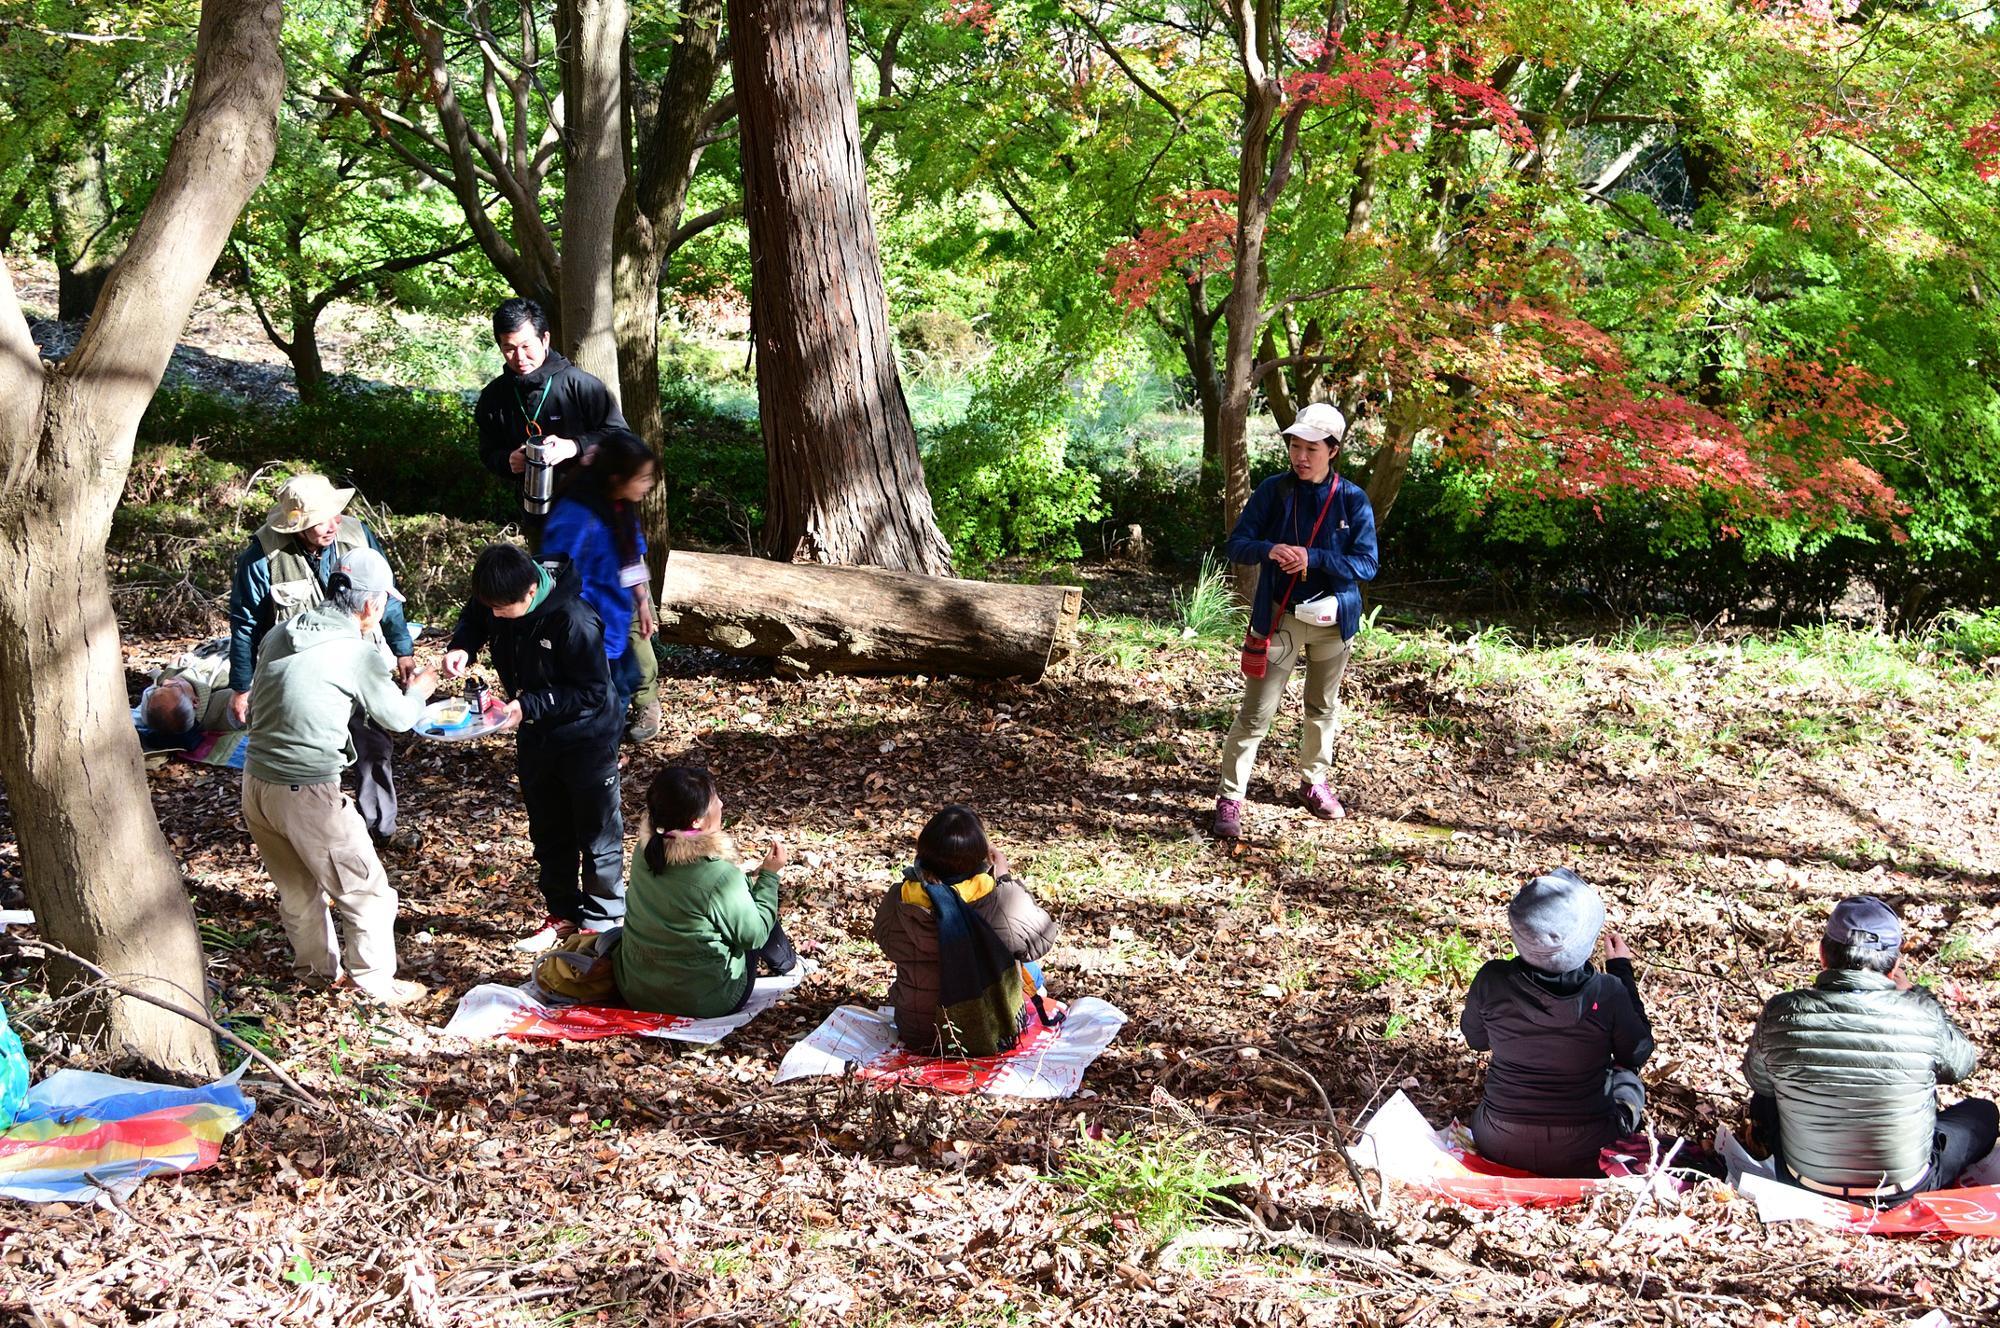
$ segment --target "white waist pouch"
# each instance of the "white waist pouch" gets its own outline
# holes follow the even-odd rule
[[[1339,617],[1338,599],[1330,595],[1322,595],[1295,605],[1291,612],[1302,621],[1311,625],[1324,626],[1338,625]]]

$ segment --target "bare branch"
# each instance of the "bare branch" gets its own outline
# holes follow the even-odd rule
[[[242,274],[244,288],[254,312],[268,339],[279,349],[288,355],[293,351],[293,344],[278,332],[268,315],[257,289],[249,259],[241,244],[232,242],[231,248]]]
[[[66,960],[87,972],[106,987],[127,998],[143,1002],[190,1020],[238,1047],[265,1068],[300,1101],[324,1111],[325,1105],[318,1097],[303,1088],[266,1054],[207,1015],[118,982],[107,971],[79,955],[51,941],[36,937],[19,939],[21,944],[35,947]]]
[[[95,34],[51,29],[33,24],[11,19],[0,19],[0,27],[29,32],[53,39],[88,44],[108,44],[128,42],[143,42],[148,40],[145,36],[136,34]]]
[[[333,301],[351,294],[376,277],[410,270],[449,257],[473,247],[476,242],[470,237],[417,254],[401,256],[376,263],[342,278],[313,299],[310,306],[315,313],[322,311]]]
[[[1183,119],[1183,113],[1161,92],[1146,80],[1133,68],[1101,29],[1079,9],[1069,9],[1069,13],[1081,23],[1097,42],[1099,46],[1134,86],[1144,95],[1165,109],[1178,125]]]
[[[1288,296],[1266,307],[1259,316],[1259,323],[1267,321],[1287,309],[1297,305],[1339,294],[1366,292],[1377,288],[1371,283],[1333,285]]]
[[[663,253],[662,258],[670,256],[695,236],[742,214],[742,204],[739,200],[710,210],[684,222],[675,229]]]
[[[1346,357],[1327,355],[1293,355],[1265,361],[1256,366],[1253,371],[1253,381],[1260,381],[1279,369],[1298,366],[1334,364],[1342,362]]]

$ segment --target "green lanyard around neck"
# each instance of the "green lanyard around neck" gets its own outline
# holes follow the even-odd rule
[[[527,424],[533,426],[538,425],[539,415],[545,403],[553,384],[553,375],[545,383],[533,413],[529,414],[524,400],[516,386],[515,391],[518,405],[523,414],[528,415]]]

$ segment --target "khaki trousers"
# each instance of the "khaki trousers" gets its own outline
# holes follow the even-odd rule
[[[1260,742],[1267,735],[1291,677],[1302,658],[1305,663],[1304,712],[1300,731],[1298,763],[1302,780],[1311,784],[1328,780],[1339,724],[1337,693],[1351,654],[1351,641],[1343,641],[1337,624],[1322,626],[1305,623],[1289,612],[1270,636],[1266,674],[1261,678],[1245,678],[1244,695],[1223,746],[1220,796],[1233,799],[1244,799]]]
[[[397,972],[393,929],[398,903],[354,802],[335,782],[303,785],[272,783],[247,774],[242,782],[245,819],[276,889],[281,920],[295,955],[295,972],[334,981],[343,974],[343,949],[337,946],[333,910],[338,910],[343,925],[345,972],[359,988],[383,995]]]

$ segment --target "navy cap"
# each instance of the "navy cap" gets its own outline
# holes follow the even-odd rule
[[[1902,927],[1894,911],[1877,897],[1865,895],[1843,899],[1833,910],[1824,929],[1825,939],[1834,943],[1866,950],[1897,951],[1902,943]]]

